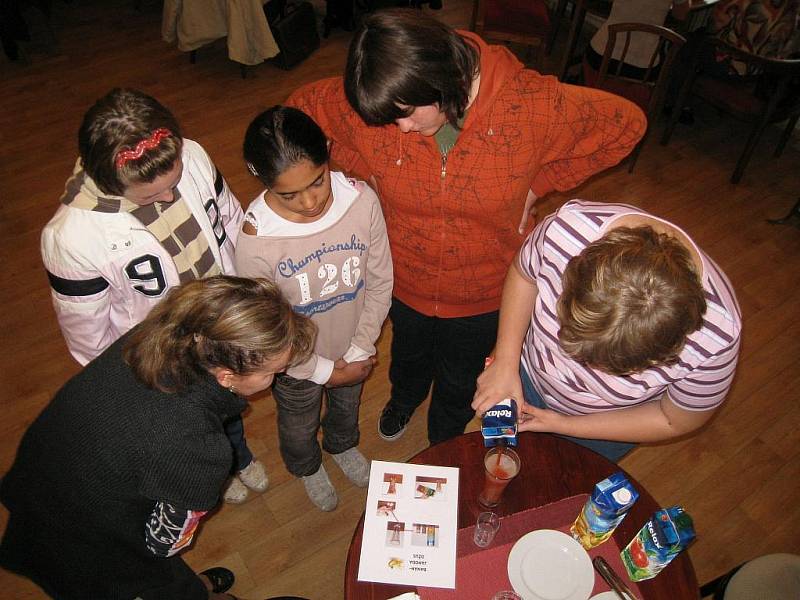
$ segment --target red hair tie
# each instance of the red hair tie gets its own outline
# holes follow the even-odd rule
[[[115,164],[118,169],[125,165],[128,162],[140,158],[143,154],[145,150],[151,150],[157,148],[163,139],[173,135],[169,129],[165,128],[160,128],[153,131],[149,137],[142,140],[137,144],[135,148],[121,151],[116,155]]]

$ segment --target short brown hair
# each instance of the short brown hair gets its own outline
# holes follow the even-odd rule
[[[394,9],[376,12],[366,17],[350,44],[344,79],[345,92],[351,105],[368,125],[386,125],[409,115],[415,107],[438,104],[451,124],[456,125],[465,113],[473,81],[479,71],[479,51],[447,25],[417,10]],[[398,104],[409,107],[405,111]]]
[[[180,128],[173,114],[155,99],[137,90],[120,88],[115,88],[95,103],[85,114],[78,135],[79,150],[84,170],[104,193],[122,196],[130,184],[151,183],[156,177],[168,173],[181,155],[183,142]],[[138,143],[152,136],[153,132],[162,128],[168,129],[171,135],[162,139],[156,148],[146,150],[140,158],[127,161],[123,166],[117,168],[115,161],[120,151],[135,148]]]
[[[289,349],[291,365],[305,360],[313,350],[317,328],[310,319],[294,312],[276,284],[265,279],[250,279],[228,276],[215,276],[190,282],[173,289],[163,301],[156,306],[132,333],[123,351],[123,356],[138,378],[149,387],[169,392],[184,390],[215,367],[226,368],[239,375],[245,375],[257,369],[268,360]]]
[[[624,227],[616,228],[586,247],[581,253],[570,260],[562,278],[563,291],[558,300],[557,309],[560,322],[559,339],[562,348],[573,360],[615,375],[625,375],[641,371],[649,367],[675,363],[684,346],[687,336],[701,327],[706,306],[702,284],[689,252],[680,241],[669,235],[655,232],[650,226],[632,228]]]

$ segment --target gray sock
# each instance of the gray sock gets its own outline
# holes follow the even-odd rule
[[[354,447],[342,453],[332,455],[334,460],[352,483],[361,488],[365,487],[369,484],[370,468],[370,463],[359,451]]]
[[[309,498],[320,510],[328,512],[333,511],[336,507],[338,503],[338,498],[335,490],[322,464],[321,464],[317,472],[311,475],[302,477],[303,483]]]

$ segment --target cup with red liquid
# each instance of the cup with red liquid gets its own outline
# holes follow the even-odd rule
[[[484,459],[484,466],[485,482],[484,487],[478,498],[478,502],[485,507],[491,508],[497,506],[508,483],[519,473],[521,462],[517,452],[503,445],[490,448],[486,453]]]

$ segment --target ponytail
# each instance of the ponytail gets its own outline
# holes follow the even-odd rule
[[[150,387],[166,392],[183,391],[215,367],[226,368],[239,375],[247,374],[260,367],[266,361],[289,348],[291,365],[305,360],[313,350],[316,328],[309,319],[294,312],[275,284],[263,279],[254,280],[228,276],[217,276],[191,282],[172,290],[164,301],[155,307],[144,321],[132,332],[123,352],[124,359],[141,381]]]

